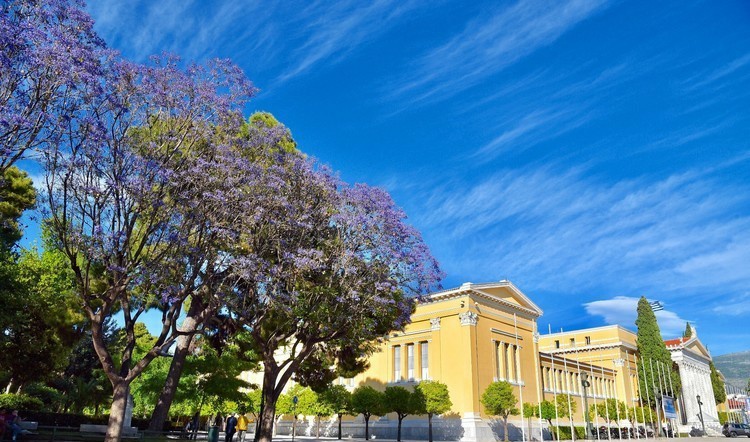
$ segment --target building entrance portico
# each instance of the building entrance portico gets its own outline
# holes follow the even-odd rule
[[[698,339],[695,329],[691,327],[692,333],[690,338],[682,338],[665,341],[667,348],[670,352],[671,359],[678,365],[682,388],[680,399],[680,432],[689,432],[693,429],[701,429],[705,424],[706,432],[710,434],[716,433],[720,435],[721,429],[711,381],[710,354],[706,348]],[[701,404],[698,404],[699,396]]]

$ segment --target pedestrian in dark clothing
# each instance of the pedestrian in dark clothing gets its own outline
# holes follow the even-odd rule
[[[236,432],[237,420],[236,413],[233,413],[227,420],[225,430],[225,442],[233,442],[233,437]]]

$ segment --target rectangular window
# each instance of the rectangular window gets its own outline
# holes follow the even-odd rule
[[[571,347],[575,347],[575,338],[570,338],[570,345]]]
[[[420,344],[421,362],[421,380],[429,380],[429,364],[428,345],[427,341]]]
[[[555,348],[559,349],[560,347],[560,342],[559,340],[555,340]]]
[[[408,344],[407,347],[407,379],[411,380],[414,379],[414,344]]]
[[[394,363],[393,372],[393,381],[397,381],[401,380],[401,346],[393,346],[393,359]]]
[[[591,343],[591,338],[590,336],[586,336],[585,339],[586,345],[590,345]]]

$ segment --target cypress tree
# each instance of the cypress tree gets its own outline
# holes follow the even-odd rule
[[[671,395],[672,391],[676,397],[681,389],[680,377],[676,365],[672,362],[670,354],[665,345],[654,312],[645,297],[641,297],[638,303],[637,311],[638,315],[635,323],[637,327],[637,346],[640,357],[638,364],[638,376],[644,403],[648,403],[651,408],[657,408],[656,398],[662,395]],[[672,388],[668,385],[662,390],[660,386],[658,370],[660,364],[663,371],[666,368],[671,376]]]
[[[715,398],[715,402],[717,405],[723,403],[727,397],[724,383],[719,375],[713,362],[712,361],[709,363],[711,372],[710,376],[713,390]]]
[[[682,337],[688,339],[692,337],[692,329],[689,323],[690,322],[687,322],[685,331]]]

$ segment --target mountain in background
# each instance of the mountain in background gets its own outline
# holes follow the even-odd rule
[[[727,383],[742,389],[746,388],[748,384],[748,379],[750,379],[750,351],[732,353],[713,357],[713,361],[718,370],[724,375]]]

